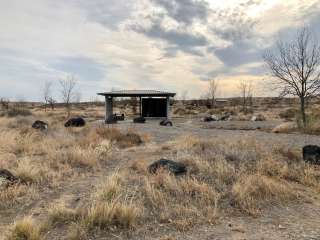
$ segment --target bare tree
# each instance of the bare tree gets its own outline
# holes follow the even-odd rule
[[[307,102],[309,98],[318,94],[320,89],[320,47],[313,37],[308,29],[305,27],[298,31],[296,39],[290,42],[285,42],[278,40],[276,52],[268,51],[264,54],[264,59],[270,69],[271,74],[275,79],[274,88],[280,90],[281,97],[289,95],[298,97],[300,101],[300,110],[302,119],[303,127],[307,127],[306,110]]]
[[[135,116],[137,113],[138,100],[137,97],[131,97],[130,99],[130,103],[132,107],[132,111]],[[140,101],[139,104],[141,104]]]
[[[184,90],[181,94],[181,99],[184,104],[188,96],[188,90]]]
[[[46,81],[43,88],[43,98],[45,102],[45,112],[47,108],[48,103],[49,104],[51,104],[50,105],[53,110],[54,106],[51,103],[54,102],[52,95],[52,82]]]
[[[10,100],[6,98],[1,98],[0,101],[1,108],[4,110],[8,110],[9,108],[9,106]]]
[[[68,117],[70,116],[71,106],[72,101],[75,95],[76,80],[75,79],[73,76],[68,76],[64,79],[62,79],[60,80],[61,92],[62,99],[67,111]]]
[[[55,110],[54,109],[56,101],[53,97],[50,97],[48,100],[48,104],[50,105],[51,109],[51,110]]]
[[[251,82],[249,81],[243,80],[241,81],[240,81],[238,86],[240,93],[242,108],[242,112],[243,110],[246,114],[248,110],[248,106],[252,103],[253,87]]]
[[[209,86],[208,91],[208,96],[211,101],[211,106],[215,107],[217,91],[218,89],[218,81],[216,79],[212,79],[208,82]]]

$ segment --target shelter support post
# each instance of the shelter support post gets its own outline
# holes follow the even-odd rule
[[[168,119],[169,118],[170,110],[170,98],[168,95],[166,98],[166,106],[167,104],[166,109],[166,118]]]
[[[105,117],[105,121],[107,121],[107,119],[111,118],[109,117],[113,115],[113,98],[111,97],[107,97],[106,95],[105,100],[105,108],[106,112]]]
[[[139,100],[139,114],[141,118],[142,116],[142,98],[140,95]]]

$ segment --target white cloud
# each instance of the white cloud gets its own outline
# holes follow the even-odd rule
[[[205,91],[206,85],[205,78],[218,77],[223,84],[225,96],[235,95],[234,83],[241,78],[259,79],[263,78],[262,63],[259,57],[266,46],[272,45],[278,33],[293,30],[303,24],[308,24],[310,19],[316,15],[320,15],[319,0],[300,1],[260,0],[245,0],[241,1],[231,0],[219,1],[207,0],[208,3],[195,0],[188,0],[188,5],[177,6],[183,1],[177,0],[172,11],[165,8],[167,3],[175,0],[140,0],[136,1],[114,0],[107,1],[99,0],[86,1],[82,0],[63,1],[33,0],[31,4],[25,1],[11,0],[2,3],[0,11],[0,96],[23,96],[27,99],[40,100],[39,88],[47,80],[55,81],[71,72],[79,79],[79,86],[85,98],[90,99],[98,92],[114,87],[119,88],[136,88],[165,89],[179,92],[188,89],[190,97],[198,97]]]

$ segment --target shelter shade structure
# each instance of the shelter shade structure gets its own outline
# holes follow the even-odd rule
[[[97,94],[105,97],[105,120],[109,119],[113,114],[113,99],[117,97],[135,97],[139,99],[139,115],[148,118],[169,118],[170,110],[170,97],[175,97],[176,93],[160,91],[150,90],[123,90],[121,91],[114,91],[99,93]]]

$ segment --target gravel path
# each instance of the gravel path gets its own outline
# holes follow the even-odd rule
[[[194,135],[206,139],[215,138],[213,139],[220,138],[226,140],[238,140],[247,137],[254,138],[258,141],[264,142],[267,144],[281,144],[286,145],[289,147],[301,147],[308,144],[313,144],[320,145],[320,136],[311,135],[294,133],[290,134],[279,134],[268,132],[267,130],[272,128],[278,124],[278,122],[223,122],[205,124],[197,119],[181,120],[183,119],[173,119],[174,127],[167,127],[159,126],[159,120],[149,120],[144,124],[134,124],[130,121],[120,122],[117,126],[121,129],[133,129],[139,132],[151,135],[156,143],[160,143],[168,141],[184,135]],[[255,129],[260,126],[260,130],[250,130]],[[239,129],[249,129],[247,130],[237,130]]]

